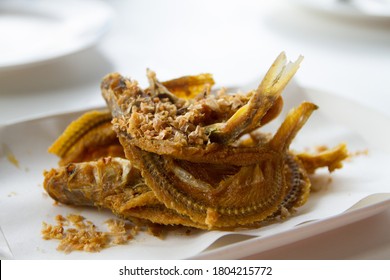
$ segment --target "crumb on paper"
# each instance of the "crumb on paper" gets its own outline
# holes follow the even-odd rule
[[[61,215],[57,215],[55,218],[56,223],[54,226],[43,221],[41,233],[44,240],[50,240],[55,239],[60,241],[57,250],[67,253],[77,250],[77,251],[98,252],[105,248],[116,245],[127,244],[129,240],[131,240],[137,232],[135,226],[126,221],[115,219],[111,219],[105,222],[109,230],[105,231],[98,230],[98,229],[94,223],[77,214],[70,214],[65,217]]]
[[[348,157],[347,160],[349,161],[353,160],[351,159],[358,156],[368,156],[369,152],[368,149],[363,149],[365,150],[360,150],[352,152],[350,152]]]
[[[329,150],[328,146],[324,145],[319,145],[315,147],[315,151],[318,153],[323,152]]]
[[[13,191],[11,192],[6,196],[11,197],[18,195],[17,194],[17,193]]]
[[[43,249],[37,246],[36,249],[36,251],[43,253],[45,253],[47,252]]]
[[[133,238],[136,233],[135,229],[134,231],[133,229],[134,227],[122,220],[114,219],[110,219],[105,222],[110,230],[109,234],[112,238],[112,244],[118,245],[122,244],[126,244],[129,240],[133,239]]]
[[[4,152],[9,162],[18,168],[20,168],[19,162],[12,151],[11,150],[4,142],[2,146],[4,151]]]
[[[323,174],[315,174],[317,175],[313,175],[310,177],[311,185],[311,191],[316,192],[318,192],[322,190],[326,190],[331,184],[333,180],[332,176]]]
[[[7,154],[7,158],[9,161],[10,162],[15,166],[18,168],[20,167],[19,164],[19,162],[13,154]]]

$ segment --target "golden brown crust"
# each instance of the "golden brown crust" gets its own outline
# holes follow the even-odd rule
[[[65,165],[69,163],[96,160],[104,156],[124,157],[124,153],[123,148],[120,144],[115,131],[112,129],[111,120],[111,113],[106,110],[104,111],[90,111],[84,114],[70,124],[56,141],[49,147],[48,151],[60,157],[59,165]]]

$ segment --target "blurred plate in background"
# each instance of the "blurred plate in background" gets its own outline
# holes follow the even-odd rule
[[[112,10],[109,6],[102,2],[94,0],[79,1],[73,0],[41,0],[27,1],[17,0],[15,1],[8,0],[0,2],[0,36],[1,40],[0,49],[0,69],[6,69],[25,66],[50,60],[74,53],[90,46],[97,42],[101,37],[110,27],[113,16]]]
[[[291,2],[304,7],[319,11],[328,13],[340,16],[350,16],[369,19],[390,19],[390,0],[295,0]]]

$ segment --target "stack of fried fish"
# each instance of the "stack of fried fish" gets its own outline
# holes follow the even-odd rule
[[[261,127],[278,117],[283,105],[282,92],[299,67],[302,57],[293,62],[288,62],[282,52],[268,71],[257,89],[244,93],[231,93],[223,88],[217,91],[210,90],[215,82],[210,74],[187,76],[160,83],[153,71],[146,71],[150,86],[143,90],[136,81],[114,73],[107,75],[101,83],[101,90],[109,110],[88,112],[70,124],[48,150],[60,157],[59,168],[44,172],[44,188],[52,198],[61,203],[73,205],[83,205],[109,209],[118,216],[126,219],[144,221],[165,225],[181,225],[203,229],[233,229],[258,227],[268,222],[287,217],[308,200],[311,186],[309,174],[321,167],[327,167],[330,172],[342,166],[342,162],[348,155],[345,143],[313,154],[292,152],[288,147],[317,106],[309,102],[304,102],[291,110],[274,134],[262,132]]]

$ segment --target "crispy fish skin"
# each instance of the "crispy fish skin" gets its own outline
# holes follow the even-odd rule
[[[105,157],[95,161],[76,163],[71,163],[61,167],[44,172],[44,188],[49,195],[55,200],[64,204],[83,206],[91,206],[110,209],[112,212],[120,217],[131,220],[137,218],[150,221],[154,223],[169,225],[182,225],[200,228],[206,227],[195,223],[191,219],[166,208],[155,196],[151,190],[144,182],[138,169],[134,168],[128,160],[120,158]]]
[[[342,143],[331,149],[326,149],[322,151],[312,154],[308,153],[297,153],[297,157],[303,162],[305,170],[310,174],[314,173],[317,168],[323,167],[327,167],[329,172],[333,172],[336,169],[342,168],[342,163],[348,156],[348,152],[347,147],[345,143]]]
[[[44,187],[48,194],[60,202],[66,204],[71,204],[93,206],[102,206],[107,198],[126,191],[130,194],[140,194],[148,192],[149,188],[142,183],[142,178],[138,169],[134,168],[126,159],[106,157],[96,161],[77,163],[71,163],[59,168],[44,172]]]
[[[60,137],[49,147],[48,151],[60,157],[59,165],[65,165],[71,163],[95,160],[105,156],[124,157],[124,153],[123,148],[120,144],[115,132],[112,128],[111,122],[112,118],[111,113],[107,110],[102,111],[91,111],[87,112],[74,121],[68,126]]]

